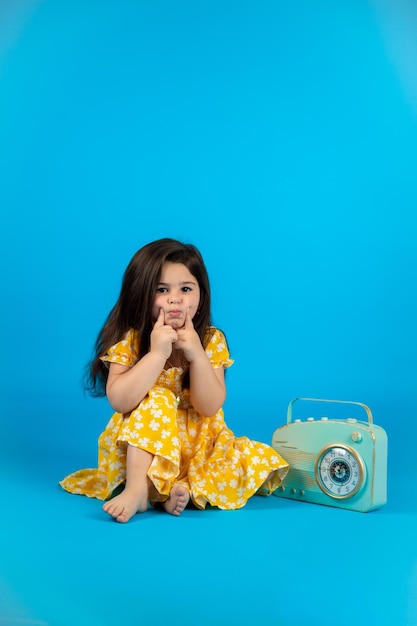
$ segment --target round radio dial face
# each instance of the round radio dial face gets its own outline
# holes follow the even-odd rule
[[[365,476],[365,468],[363,463],[355,451],[346,446],[340,445],[331,445],[322,450],[319,454],[317,460],[315,470],[317,481],[322,491],[333,498],[342,499],[352,497],[360,488],[363,483]]]

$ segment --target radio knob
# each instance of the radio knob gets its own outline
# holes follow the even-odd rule
[[[328,421],[328,417],[321,417],[321,421]]]
[[[356,431],[351,434],[351,440],[354,442],[358,443],[362,441],[362,436],[360,432],[359,432]]]
[[[291,494],[296,494],[296,490],[297,491],[294,487],[292,488],[291,489]]]
[[[314,418],[315,417],[308,417],[307,420],[308,422],[312,422],[315,421]]]
[[[299,493],[300,493],[300,496],[304,496],[305,492],[302,488]]]

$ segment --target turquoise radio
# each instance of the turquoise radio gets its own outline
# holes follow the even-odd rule
[[[273,433],[272,446],[290,465],[289,472],[274,495],[295,500],[336,507],[362,512],[367,512],[379,508],[385,504],[387,499],[387,435],[383,428],[375,426],[370,408],[363,403],[311,398],[295,398],[289,404],[287,414],[287,424],[280,427]],[[366,412],[367,420],[361,421],[355,418],[337,419],[307,417],[307,420],[293,419],[293,406],[298,401],[355,405],[361,407]]]

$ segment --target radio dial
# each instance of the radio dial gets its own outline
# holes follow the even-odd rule
[[[331,445],[327,446],[322,450],[317,459],[315,468],[315,472],[318,483],[323,492],[336,499],[344,499],[352,497],[364,484],[366,469],[361,459],[353,449],[343,445]]]

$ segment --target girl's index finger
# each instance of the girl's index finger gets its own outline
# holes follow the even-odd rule
[[[186,312],[186,316],[185,321],[184,328],[194,328],[194,327],[191,315],[190,308],[187,308]]]
[[[162,308],[160,308],[159,316],[158,317],[154,325],[154,328],[156,328],[164,326],[165,321],[164,320],[164,312]]]

